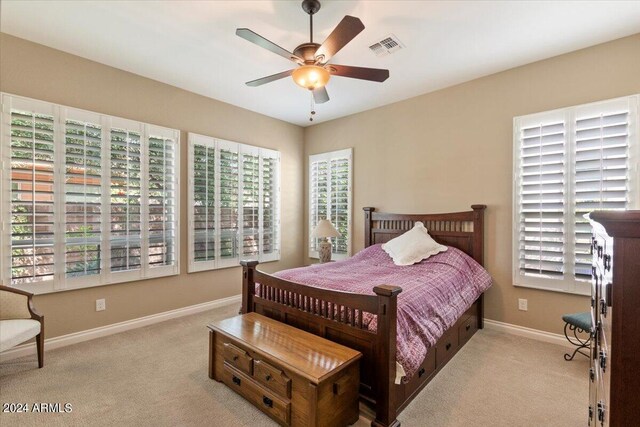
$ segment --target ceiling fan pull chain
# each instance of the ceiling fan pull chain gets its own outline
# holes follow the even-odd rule
[[[310,105],[310,114],[309,121],[311,122],[313,121],[313,117],[316,113],[315,108],[315,102],[314,98],[313,93],[314,92],[310,91],[311,98]]]

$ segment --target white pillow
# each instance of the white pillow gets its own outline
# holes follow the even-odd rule
[[[382,245],[382,249],[393,259],[395,265],[404,266],[414,264],[433,255],[447,250],[446,246],[438,244],[428,233],[422,222],[417,222],[412,229]]]

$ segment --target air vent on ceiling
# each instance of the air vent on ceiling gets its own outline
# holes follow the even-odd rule
[[[370,50],[378,56],[380,57],[388,55],[405,47],[400,41],[394,34],[390,34],[378,42],[373,44],[369,46]]]

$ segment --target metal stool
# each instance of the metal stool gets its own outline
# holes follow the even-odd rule
[[[577,352],[589,358],[590,356],[589,352],[586,353],[582,350],[590,347],[592,324],[591,312],[583,312],[563,315],[562,320],[566,323],[565,325],[564,332],[565,336],[570,343],[577,347],[572,354],[566,353],[564,357],[566,361],[572,361]],[[579,336],[578,333],[587,333],[589,334],[588,338],[584,339]]]

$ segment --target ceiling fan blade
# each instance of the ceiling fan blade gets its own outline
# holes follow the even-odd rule
[[[318,49],[315,54],[317,58],[323,56],[319,63],[325,64],[340,50],[361,32],[365,27],[359,18],[346,15]]]
[[[246,81],[246,85],[254,87],[258,86],[277,80],[284,78],[291,75],[293,71],[294,70],[290,70],[286,71],[275,74],[258,79],[247,82]]]
[[[325,67],[332,75],[379,82],[385,81],[389,76],[389,70],[361,67],[348,66],[333,64],[331,64]]]
[[[252,31],[246,28],[238,28],[235,34],[244,39],[257,45],[281,56],[289,60],[296,62],[301,62],[302,60],[290,52],[267,39]]]
[[[325,87],[321,87],[314,90],[313,91],[313,95],[315,103],[320,104],[327,102],[330,99],[327,91]]]

